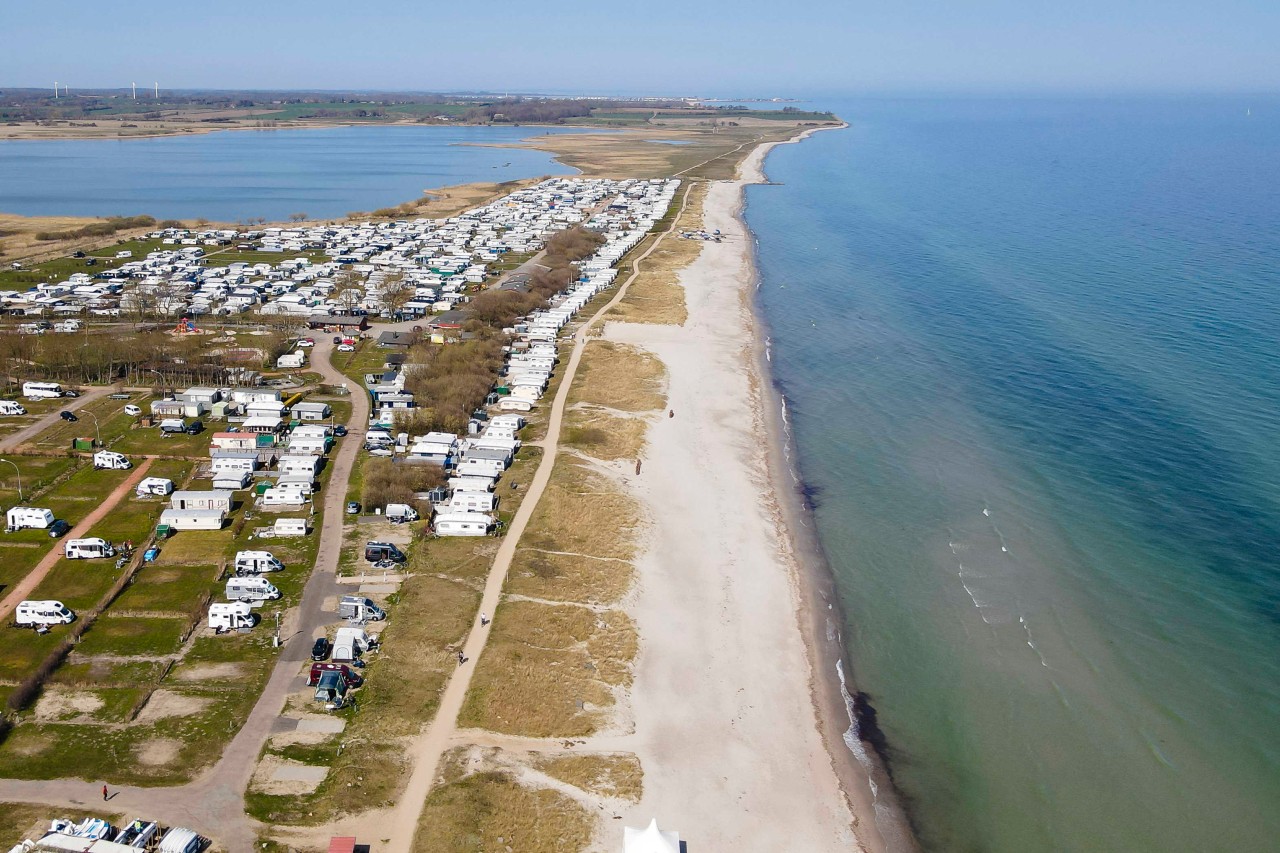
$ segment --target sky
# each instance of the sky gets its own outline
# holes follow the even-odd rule
[[[280,0],[146,3],[129,0],[48,0],[39,4],[0,0],[0,86],[109,88],[160,83],[162,88],[307,89],[527,92],[722,97],[804,96],[920,92],[1026,93],[1267,92],[1280,89],[1280,3],[1276,0],[867,0],[697,0],[488,2]]]

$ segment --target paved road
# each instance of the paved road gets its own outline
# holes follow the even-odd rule
[[[84,392],[79,398],[64,398],[62,407],[39,418],[31,424],[0,440],[0,452],[10,451],[20,446],[59,421],[61,411],[68,410],[74,412],[116,391],[115,387],[96,387]]]
[[[213,767],[189,784],[170,788],[112,787],[111,811],[150,817],[171,825],[184,825],[214,839],[222,850],[238,853],[251,850],[260,826],[244,813],[244,795],[264,744],[291,691],[302,688],[301,664],[308,660],[313,634],[337,617],[321,610],[325,597],[339,593],[336,577],[341,547],[346,489],[367,427],[370,407],[369,394],[330,365],[332,344],[326,341],[311,349],[312,366],[327,383],[351,387],[352,414],[347,423],[349,432],[329,459],[333,469],[323,497],[324,510],[317,561],[302,595],[297,631],[285,641],[273,673],[249,717]],[[0,802],[27,802],[92,809],[101,807],[101,782],[61,779],[48,781],[0,780]]]

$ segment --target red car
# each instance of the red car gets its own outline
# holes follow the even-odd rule
[[[360,687],[363,682],[363,677],[352,668],[347,665],[328,662],[322,663],[318,662],[312,664],[308,677],[307,686],[314,686],[318,683],[322,673],[326,671],[341,671],[349,684],[353,687]]]

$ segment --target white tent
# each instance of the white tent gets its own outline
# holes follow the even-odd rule
[[[645,829],[638,829],[624,826],[624,853],[682,853],[678,832],[670,830],[662,831],[658,827],[655,817]]]

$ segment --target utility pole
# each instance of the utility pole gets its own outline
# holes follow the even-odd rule
[[[0,461],[12,465],[17,473],[18,485],[18,495],[20,503],[23,499],[23,493],[21,481],[21,473],[19,467],[13,462],[7,459],[0,459]]]

